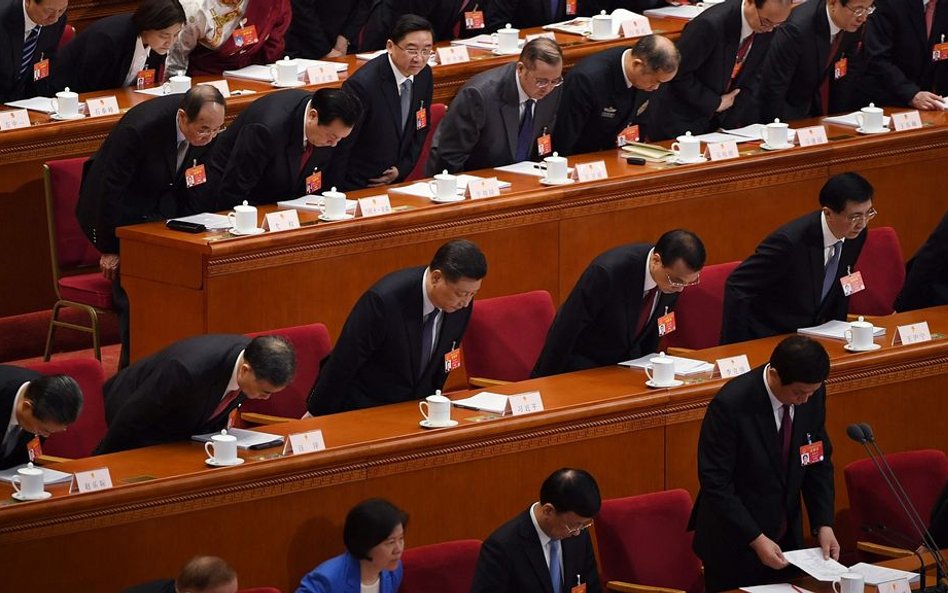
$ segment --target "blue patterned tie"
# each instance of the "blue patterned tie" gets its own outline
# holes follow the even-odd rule
[[[524,112],[521,121],[518,135],[517,148],[515,158],[516,162],[524,161],[528,159],[531,151],[531,144],[533,140],[534,132],[534,125],[533,110],[535,101],[529,98],[524,104]]]
[[[550,0],[551,14],[551,19],[556,20],[558,17],[559,0]]]
[[[30,66],[34,55],[41,27],[36,25],[25,38],[19,73],[19,77],[22,77]]]
[[[839,241],[832,246],[833,252],[829,260],[826,265],[824,279],[821,294],[821,302],[825,299],[833,285],[838,269],[840,257],[842,249],[842,242]]]
[[[562,587],[562,572],[560,556],[560,540],[551,540],[550,545],[550,573],[553,593],[561,593]]]

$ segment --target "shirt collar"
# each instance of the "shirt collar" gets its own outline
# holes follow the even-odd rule
[[[426,316],[435,311],[436,307],[432,303],[428,294],[427,286],[429,273],[429,269],[426,268],[423,275],[422,282],[423,311],[423,316]]]
[[[387,53],[387,57],[395,78],[396,87],[399,89],[405,80],[414,80],[414,75],[409,76],[407,77],[401,73],[401,72],[394,63],[391,57],[391,53]]]
[[[244,350],[241,350],[235,362],[232,374],[225,390],[224,394],[226,394],[239,389],[239,385],[237,381],[238,370],[243,362]]]
[[[22,6],[24,17],[24,22],[25,26],[24,30],[24,34],[29,33],[31,30],[39,25],[30,18],[27,12],[26,7],[26,2],[25,0],[22,2]]]
[[[829,248],[839,242],[845,241],[845,237],[841,238],[838,238],[833,234],[828,225],[825,212],[821,212],[821,224],[823,240],[823,248]]]
[[[765,365],[763,373],[763,380],[766,391],[769,397],[772,408],[775,414],[777,410],[781,409],[784,404],[777,399],[770,386],[767,378],[768,378],[769,369],[771,368],[769,363]]]
[[[743,8],[740,10],[741,16],[741,33],[740,42],[743,42],[746,37],[754,32],[748,22],[745,14]]]
[[[629,79],[625,70],[624,66],[628,57],[632,51],[631,49],[626,49],[623,53],[620,60],[620,69],[627,88],[632,88],[633,84],[631,80]]]
[[[30,384],[29,381],[22,384],[18,390],[14,399],[9,421],[5,432],[0,437],[1,442],[12,427],[19,426],[16,411]]]
[[[517,74],[516,69],[514,69],[514,76],[519,100],[518,105],[523,105],[526,101],[530,99],[529,95],[523,90],[519,77]]]
[[[829,7],[827,4],[826,8],[827,18],[829,26],[830,32],[830,41],[837,34],[841,32],[841,29],[834,22],[830,14]]]
[[[539,507],[540,503],[536,501],[530,508],[529,515],[538,535],[540,542],[542,548],[546,548],[552,540],[550,536],[546,534],[540,526],[536,518],[535,509]]]
[[[657,283],[652,276],[650,272],[650,262],[654,252],[654,247],[649,252],[646,260],[644,281],[643,288],[643,294],[657,287]]]
[[[302,144],[304,151],[308,144],[308,139],[306,135],[306,124],[308,112],[311,108],[311,100],[308,100],[303,115],[303,133]]]

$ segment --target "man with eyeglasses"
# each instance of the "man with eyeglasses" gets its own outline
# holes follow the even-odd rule
[[[647,243],[630,244],[614,248],[596,257],[583,273],[557,314],[549,331],[542,351],[532,373],[533,378],[616,364],[654,352],[659,342],[659,319],[673,312],[678,296],[686,287],[698,284],[706,258],[705,248],[698,236],[689,231],[676,229],[664,233],[654,246]]]
[[[761,84],[759,98],[761,121],[769,122],[776,118],[787,121],[836,113],[864,106],[854,104],[850,74],[864,59],[861,42],[866,22],[876,9],[872,0],[816,0],[805,3],[793,11],[787,23],[776,31],[761,72]]]
[[[517,62],[477,74],[461,88],[435,134],[425,173],[429,176],[445,170],[451,173],[496,167],[545,156],[552,151],[548,143],[544,144],[544,154],[539,154],[537,138],[552,135],[559,103],[563,63],[562,52],[556,41],[538,37],[525,45]]]
[[[340,163],[345,175],[339,188],[350,190],[379,186],[403,181],[415,167],[429,130],[433,85],[432,72],[427,62],[433,51],[433,32],[431,24],[424,18],[410,14],[399,17],[386,44],[386,52],[365,64],[344,82],[343,88],[360,99],[364,107],[364,115],[347,141],[341,146]]]
[[[480,551],[470,592],[478,593],[567,593],[577,585],[585,585],[586,593],[599,593],[601,589],[591,539],[588,530],[601,506],[601,498],[598,486],[592,475],[583,469],[560,468],[546,478],[541,486],[538,501],[493,532],[484,542]]]
[[[782,226],[762,241],[753,254],[741,263],[728,277],[725,288],[722,330],[722,343],[726,344],[794,332],[801,328],[819,325],[830,320],[846,320],[849,298],[844,292],[842,278],[859,271],[854,267],[866,239],[868,223],[877,213],[872,204],[873,186],[857,173],[848,172],[831,177],[820,190],[819,200],[821,210],[807,214]]]
[[[459,348],[473,309],[473,300],[487,272],[487,259],[475,244],[466,240],[453,240],[441,246],[428,265],[400,270],[386,275],[362,295],[351,311],[331,353],[321,362],[319,375],[307,401],[308,415],[316,416],[426,398],[442,388],[449,372],[460,366]]]
[[[759,116],[757,95],[762,65],[772,39],[773,30],[788,19],[792,5],[791,0],[727,0],[710,7],[686,25],[677,43],[681,56],[681,67],[676,78],[655,97],[656,106],[650,111],[652,139],[674,138],[688,131],[699,134],[723,128],[735,128],[758,122]]]
[[[55,60],[59,42],[65,28],[68,0],[0,0],[0,88],[0,103],[49,94],[58,89],[52,89],[50,83],[51,61]]]
[[[226,103],[219,90],[209,85],[197,85],[182,96],[170,95],[146,101],[130,109],[115,126],[98,150],[85,164],[76,212],[79,223],[85,234],[100,253],[100,268],[106,278],[113,281],[112,305],[117,312],[122,347],[119,364],[121,368],[128,364],[128,323],[129,307],[127,294],[121,286],[119,270],[119,242],[115,233],[117,227],[202,212],[201,195],[202,184],[188,183],[186,171],[195,166],[203,167],[207,148],[224,122]]]

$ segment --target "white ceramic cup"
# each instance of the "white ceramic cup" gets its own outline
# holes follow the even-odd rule
[[[26,467],[20,468],[17,472],[11,479],[11,483],[15,491],[25,498],[35,498],[39,496],[43,493],[44,489],[43,470],[35,467],[30,463]]]
[[[606,38],[612,36],[612,17],[602,10],[601,14],[593,16],[591,20],[591,37],[599,39]]]
[[[500,29],[493,35],[496,36],[498,49],[500,53],[508,54],[517,53],[519,49],[519,36],[520,30],[514,28],[508,23],[505,28]]]
[[[205,451],[210,459],[222,464],[233,463],[237,460],[237,437],[227,434],[225,430],[220,434],[211,436],[211,441],[205,443]]]
[[[446,169],[442,173],[434,175],[433,180],[429,182],[429,188],[432,194],[437,198],[443,200],[457,199],[457,177],[448,173]]]
[[[543,159],[546,166],[546,180],[553,183],[561,183],[567,181],[568,169],[568,163],[566,157],[560,157],[556,151],[550,156]]]
[[[341,192],[337,191],[336,187],[332,187],[331,190],[323,192],[323,205],[322,209],[325,217],[331,219],[341,219],[345,217],[346,213],[346,194]]]
[[[286,57],[284,59],[276,61],[275,64],[270,66],[270,71],[272,79],[277,85],[286,86],[292,85],[298,82],[298,71],[296,61]]]
[[[192,82],[191,77],[184,75],[176,75],[170,77],[168,81],[162,86],[167,88],[167,92],[175,94],[187,92],[191,87]]]
[[[50,99],[51,107],[58,116],[63,117],[74,117],[78,115],[79,111],[79,96],[76,92],[71,92],[67,86],[64,91],[57,92],[55,98]]]
[[[656,385],[669,385],[675,381],[675,372],[674,361],[670,358],[665,356],[664,353],[660,353],[659,356],[650,359],[651,369],[645,367],[646,374],[651,382]]]
[[[436,426],[448,424],[451,420],[451,401],[446,397],[442,395],[431,395],[424,400],[419,402],[419,409],[422,415],[428,422],[431,426]]]
[[[231,222],[235,230],[239,233],[249,233],[254,231],[257,227],[257,209],[253,206],[248,205],[248,202],[245,200],[242,205],[238,205],[234,207],[234,211],[227,215]]]
[[[863,108],[856,115],[857,121],[862,129],[869,132],[879,131],[883,129],[883,110],[870,103],[869,106]]]
[[[845,330],[844,334],[848,345],[852,348],[858,350],[865,350],[872,347],[873,341],[874,325],[870,322],[865,321],[861,316],[858,321],[851,322],[849,329]]]
[[[863,575],[855,573],[845,573],[840,575],[839,580],[833,581],[832,585],[833,589],[836,593],[863,593],[865,586]]]
[[[695,137],[689,131],[684,135],[676,137],[676,142],[672,143],[671,148],[676,158],[680,161],[695,161],[701,158],[701,141]]]
[[[781,147],[787,145],[789,140],[789,125],[780,121],[779,119],[775,119],[774,122],[767,124],[761,131],[761,138],[769,147]]]

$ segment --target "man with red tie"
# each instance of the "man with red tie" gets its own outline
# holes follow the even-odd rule
[[[253,339],[239,335],[212,335],[198,336],[177,342],[157,353],[138,361],[120,372],[103,386],[108,431],[93,454],[103,454],[169,442],[188,440],[192,435],[218,431],[229,426],[230,414],[240,406],[244,399],[267,399],[287,386],[292,380],[296,367],[295,352],[289,341],[280,336],[259,336]]]

